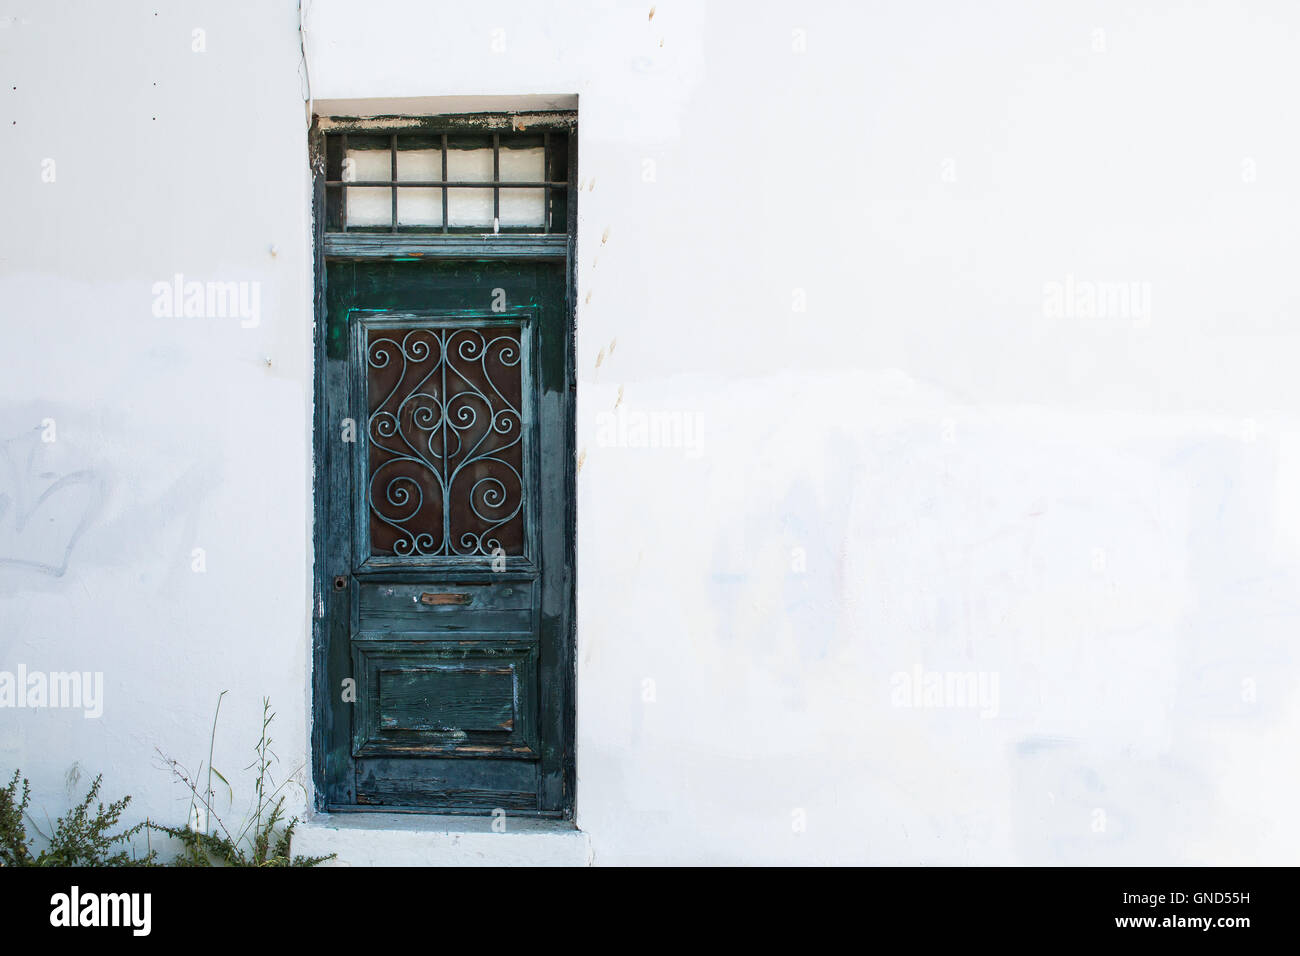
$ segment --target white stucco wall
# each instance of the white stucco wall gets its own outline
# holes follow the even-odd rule
[[[1289,46],[1300,12],[1286,2],[1173,4],[1143,13],[1127,4],[658,3],[464,4],[314,0],[306,20],[314,98],[578,95],[580,111],[578,605],[578,818],[596,862],[1294,863],[1300,844],[1295,816],[1300,542],[1300,296],[1294,283],[1300,137],[1290,119],[1300,68]],[[309,765],[312,337],[309,179],[296,3],[71,3],[0,1],[0,669],[103,671],[103,713],[0,708],[0,771],[22,766],[39,805],[61,812],[73,763],[153,817],[180,818],[188,802],[159,766],[156,747],[192,766],[204,759],[215,698],[225,688],[216,765],[233,771],[249,763],[263,696],[271,696],[283,769]],[[157,317],[151,288],[175,276],[260,284],[260,322]],[[986,697],[978,706],[910,706],[902,676],[919,672],[979,674]],[[621,447],[651,413],[688,427],[678,448]],[[1136,293],[1123,314],[1092,315],[1085,297],[1111,283]]]

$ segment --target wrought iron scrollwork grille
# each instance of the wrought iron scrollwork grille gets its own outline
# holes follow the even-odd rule
[[[524,554],[527,497],[525,381],[527,340],[521,323],[474,326],[368,325],[364,334],[367,405],[367,503],[371,555],[429,559],[517,556]]]

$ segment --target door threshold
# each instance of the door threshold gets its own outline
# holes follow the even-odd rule
[[[294,833],[293,846],[294,855],[338,855],[328,865],[340,866],[590,866],[593,860],[589,836],[571,820],[510,816],[496,820],[490,815],[473,816],[420,813],[363,812],[316,812],[300,823]]]
[[[319,816],[342,815],[354,816],[359,815],[413,815],[427,817],[444,817],[460,819],[485,818],[491,820],[492,809],[481,807],[470,808],[428,807],[373,804],[327,804],[324,809],[316,812]],[[509,819],[544,819],[566,823],[564,811],[548,811],[509,809],[505,811]]]

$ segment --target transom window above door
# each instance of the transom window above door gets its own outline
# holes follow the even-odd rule
[[[433,131],[418,129],[331,132],[326,134],[326,231],[332,233],[503,233],[562,234],[568,232],[568,131],[551,129],[533,131],[512,129],[501,133],[470,130]]]

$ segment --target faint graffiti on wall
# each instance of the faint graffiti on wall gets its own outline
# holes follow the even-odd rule
[[[104,498],[103,482],[91,469],[64,469],[52,464],[55,457],[51,451],[57,442],[57,425],[52,419],[46,419],[35,427],[11,438],[0,440],[0,567],[18,567],[57,577],[65,574],[77,542],[99,508]]]

